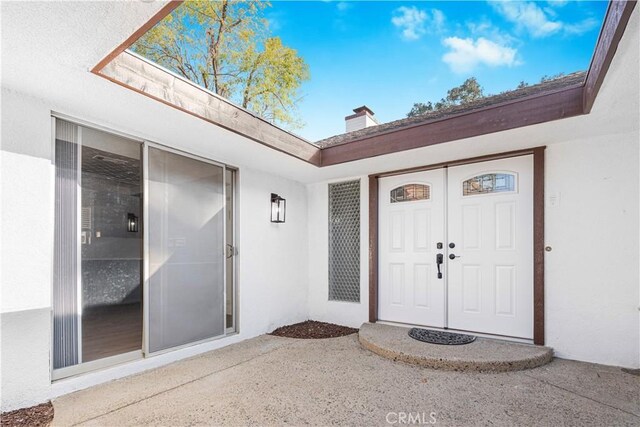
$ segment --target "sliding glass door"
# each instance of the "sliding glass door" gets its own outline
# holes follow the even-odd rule
[[[224,167],[219,165],[150,146],[148,150],[148,185],[147,189],[148,207],[148,350],[152,353],[222,335],[225,331],[225,230]]]
[[[234,221],[235,213],[235,171],[217,163],[60,119],[54,117],[55,207],[53,294],[52,378],[57,379],[224,335],[236,329]]]

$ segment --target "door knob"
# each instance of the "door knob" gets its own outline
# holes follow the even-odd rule
[[[437,254],[436,256],[437,274],[438,279],[442,279],[441,264],[443,264],[443,254]]]
[[[459,258],[461,256],[456,256],[456,255],[452,253],[453,254],[449,254],[449,259],[454,260],[455,258]]]

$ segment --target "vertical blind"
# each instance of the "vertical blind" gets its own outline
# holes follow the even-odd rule
[[[78,243],[77,224],[78,188],[78,161],[79,155],[78,126],[56,118],[55,133],[55,209],[53,297],[54,368],[61,368],[77,364],[80,360],[79,343],[78,280]]]

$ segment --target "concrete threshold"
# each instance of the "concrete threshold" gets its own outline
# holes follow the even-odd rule
[[[408,336],[408,328],[375,323],[364,323],[361,327],[359,333],[359,342],[365,348],[383,357],[393,360],[435,369],[454,371],[499,372],[515,371],[535,368],[549,363],[553,357],[553,350],[548,347],[532,345],[478,337],[473,343],[462,345],[441,345],[431,344],[415,340]]]

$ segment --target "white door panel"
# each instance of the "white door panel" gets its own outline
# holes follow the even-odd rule
[[[440,169],[385,178],[380,179],[379,195],[379,319],[405,323],[440,327],[444,326],[445,312],[445,289],[444,280],[437,277],[436,254],[444,252],[436,250],[436,244],[444,241],[444,170]],[[428,187],[418,188],[414,185]],[[402,200],[415,198],[418,200]]]
[[[452,167],[448,170],[448,243],[454,243],[455,247],[447,252],[459,257],[448,260],[448,328],[525,338],[533,338],[533,156],[518,157]]]

